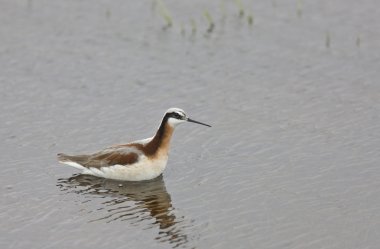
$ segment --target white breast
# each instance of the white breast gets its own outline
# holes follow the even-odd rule
[[[141,155],[139,161],[133,164],[129,165],[116,165],[107,167],[95,168],[85,168],[82,173],[111,179],[129,181],[138,181],[154,179],[155,178],[162,174],[167,165],[168,157],[166,156],[161,156],[157,158],[151,159]]]

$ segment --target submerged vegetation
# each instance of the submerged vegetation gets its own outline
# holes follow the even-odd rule
[[[155,4],[158,8],[159,13],[163,18],[165,20],[166,24],[164,27],[164,29],[171,27],[173,25],[173,21],[171,16],[163,1],[161,0],[156,0],[156,3],[158,4]]]
[[[235,0],[235,2],[239,10],[239,16],[242,17],[244,16],[244,8],[242,3],[241,0]]]
[[[166,30],[176,25],[179,29],[181,34],[184,35],[186,34],[186,26],[190,26],[192,35],[196,34],[198,29],[197,24],[196,18],[193,17],[189,19],[189,23],[182,21],[180,21],[176,24],[171,14],[164,1],[165,0],[153,0],[152,5],[153,11],[157,13],[164,21],[163,29]],[[206,33],[212,33],[215,29],[216,25],[215,20],[209,10],[205,9],[202,14],[203,18],[207,20],[207,27],[205,30]],[[235,0],[235,4],[238,9],[238,16],[242,19],[245,15],[246,11],[243,4],[241,0]],[[221,17],[220,19],[224,22],[227,16],[227,13],[224,0],[220,0],[220,9]],[[254,19],[252,14],[248,15],[246,20],[249,26],[252,26],[254,23]],[[249,11],[250,14],[252,11]]]
[[[254,23],[254,19],[253,14],[250,14],[250,16],[249,14],[247,18],[248,24],[252,26]]]
[[[302,0],[297,0],[297,15],[300,19],[302,16],[302,7],[303,3],[302,5]]]
[[[331,36],[329,31],[327,31],[325,37],[325,46],[326,48],[330,48],[331,42]]]
[[[166,5],[164,0],[152,0],[152,7],[154,12],[164,20],[163,30],[167,30],[174,27],[176,31],[185,37],[189,32],[191,36],[195,36],[198,33],[204,32],[207,36],[210,35],[220,27],[224,27],[226,20],[239,19],[239,25],[245,25],[251,28],[256,25],[256,17],[250,5],[247,0],[219,0],[219,10],[203,8],[203,12],[201,11],[192,13],[192,16],[188,17],[187,21],[180,17],[177,18],[181,20],[175,21],[169,9]],[[297,18],[301,19],[304,14],[304,0],[294,0],[294,10]],[[329,30],[324,33],[321,33],[321,44],[323,44],[325,48],[331,48],[331,34]],[[358,35],[354,37],[354,46],[360,47],[362,42],[361,37]],[[270,3],[273,9],[279,9],[278,0],[271,0]],[[111,16],[111,11],[107,9],[106,16],[108,20]],[[233,14],[229,15],[228,10],[233,9]],[[204,23],[206,19],[207,26],[205,27],[200,24]],[[220,24],[216,22],[218,20]],[[237,8],[237,13],[235,12]],[[187,32],[186,30],[191,30]]]
[[[213,20],[213,19],[207,9],[206,11],[205,9],[204,14],[204,15],[207,21],[208,21],[208,26],[209,24],[207,31],[209,33],[210,33],[214,30],[215,24]]]
[[[361,39],[359,35],[358,35],[356,39],[356,46],[359,47],[360,47],[361,43]]]
[[[192,34],[195,35],[197,31],[196,21],[193,19],[190,20],[191,26]]]

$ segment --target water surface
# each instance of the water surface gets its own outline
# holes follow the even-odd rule
[[[380,86],[379,82],[380,16],[377,12],[378,3],[373,0],[351,1],[241,1],[245,14],[240,16],[237,1],[164,1],[173,21],[172,27],[167,27],[157,4],[151,1],[128,2],[124,1],[70,1],[0,1],[0,130],[2,157],[1,167],[0,244],[1,248],[95,248],[350,248],[377,248],[380,243],[380,152]],[[123,143],[153,135],[165,110],[171,106],[182,107],[192,118],[211,124],[212,128],[188,124],[182,125],[175,131],[167,169],[161,178],[142,183],[125,183],[78,175],[75,169],[57,164],[55,154],[61,152],[72,154],[94,152],[112,144]],[[211,16],[215,26],[211,33],[205,11]]]

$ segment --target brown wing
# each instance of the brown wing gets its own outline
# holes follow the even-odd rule
[[[138,161],[138,154],[134,152],[125,153],[125,152],[112,151],[110,152],[102,152],[96,153],[92,155],[83,155],[71,156],[63,154],[58,154],[58,159],[63,162],[66,161],[70,161],[75,162],[87,168],[92,167],[97,168],[110,166],[117,165],[127,165],[132,164]]]
[[[138,161],[138,154],[134,152],[125,153],[121,153],[116,151],[112,152],[104,153],[98,155],[96,154],[95,154],[89,158],[91,159],[84,165],[82,166],[89,167],[94,167],[98,168],[107,166],[120,165],[127,165],[132,164]]]

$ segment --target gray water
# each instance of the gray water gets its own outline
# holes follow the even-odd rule
[[[101,1],[1,0],[0,5],[0,124],[1,151],[0,248],[240,248],[380,248],[380,228],[380,26],[379,3],[375,0],[303,0],[241,1],[243,13],[239,16],[239,1],[163,1],[173,21],[172,27],[166,27],[163,7],[156,1]],[[125,183],[78,175],[76,169],[57,164],[55,156],[58,152],[73,154],[94,152],[112,144],[123,143],[153,135],[165,110],[173,106],[185,109],[190,117],[211,124],[211,128],[186,123],[176,129],[172,144],[168,166],[162,177],[145,183]],[[210,33],[205,11],[209,14],[215,25]]]

